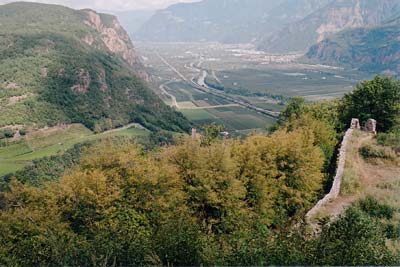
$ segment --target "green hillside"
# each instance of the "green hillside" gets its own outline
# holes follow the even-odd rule
[[[190,125],[181,114],[177,113],[162,103],[160,99],[148,89],[146,85],[137,75],[143,75],[141,64],[129,38],[114,16],[95,13],[90,10],[77,11],[61,6],[26,3],[16,3],[0,6],[0,126],[24,125],[38,127],[55,125],[59,123],[82,123],[92,130],[101,131],[132,122],[139,122],[151,130],[159,128],[176,131],[186,131]]]

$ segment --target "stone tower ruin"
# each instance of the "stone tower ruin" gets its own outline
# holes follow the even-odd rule
[[[359,129],[361,128],[360,125],[359,119],[355,118],[353,118],[351,122],[351,127],[349,128],[354,129]]]
[[[373,119],[369,119],[366,124],[365,126],[365,130],[374,134],[378,133],[377,132],[376,129],[377,125],[377,121]]]

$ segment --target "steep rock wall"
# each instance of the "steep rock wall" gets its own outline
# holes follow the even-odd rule
[[[131,40],[127,32],[123,29],[118,20],[115,16],[107,15],[103,14],[99,14],[92,10],[84,10],[87,15],[87,19],[83,22],[98,32],[100,36],[101,40],[105,47],[107,49],[111,52],[121,56],[135,71],[140,77],[146,80],[149,80],[149,75],[145,71],[139,56],[135,50]],[[86,35],[83,40],[88,44],[92,46],[95,42],[94,37],[90,35]]]

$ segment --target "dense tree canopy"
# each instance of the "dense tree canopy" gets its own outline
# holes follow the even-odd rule
[[[377,127],[379,131],[388,131],[399,122],[400,110],[400,81],[387,77],[376,76],[372,81],[365,81],[358,85],[354,91],[344,96],[342,103],[340,106],[340,114],[343,122],[350,122],[352,118],[359,118],[362,123],[365,123],[368,119],[372,118],[378,121]]]
[[[247,242],[264,243],[268,238],[268,228],[273,229],[281,228],[288,220],[304,213],[316,199],[322,183],[323,156],[320,148],[314,145],[314,136],[311,130],[300,128],[291,132],[279,131],[271,136],[253,136],[242,142],[233,140],[214,140],[207,146],[200,140],[184,139],[180,144],[162,149],[158,152],[145,153],[140,147],[121,145],[110,150],[112,144],[106,141],[89,149],[76,170],[66,175],[58,182],[46,183],[42,191],[13,181],[11,191],[2,195],[0,219],[0,258],[12,262],[14,259],[22,265],[49,265],[60,260],[72,265],[111,264],[115,261],[120,266],[144,264],[186,264],[238,263],[239,253],[248,253]],[[264,236],[256,237],[261,225],[265,227]],[[246,260],[248,264],[258,263]],[[28,246],[30,255],[26,257]]]
[[[151,143],[160,141],[165,145],[152,151],[122,139],[118,141],[107,139],[93,145],[77,146],[62,156],[36,162],[27,169],[16,174],[16,178],[7,177],[8,184],[0,195],[0,266],[71,266],[206,265],[399,265],[399,258],[384,242],[398,237],[398,226],[392,223],[394,209],[371,198],[367,198],[354,205],[331,224],[322,223],[322,233],[318,236],[310,236],[303,224],[304,215],[322,195],[335,159],[333,155],[340,135],[337,131],[343,127],[337,102],[306,103],[303,99],[294,99],[283,113],[274,132],[268,135],[254,134],[242,140],[218,138],[222,128],[214,125],[207,127],[203,136],[197,139],[184,136],[174,140],[169,132],[153,133]],[[393,146],[394,133],[380,137],[380,142],[388,142]],[[385,82],[396,83],[389,79]]]

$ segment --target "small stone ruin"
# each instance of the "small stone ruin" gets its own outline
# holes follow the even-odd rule
[[[360,125],[359,119],[353,118],[351,122],[351,127],[349,128],[354,129],[359,129],[361,128]]]
[[[366,124],[365,126],[365,130],[368,132],[370,132],[374,134],[375,134],[377,133],[376,129],[377,125],[377,121],[373,119],[369,119]]]
[[[198,130],[194,128],[192,128],[192,132],[191,136],[193,140],[196,140],[200,138],[200,134],[196,131]]]

